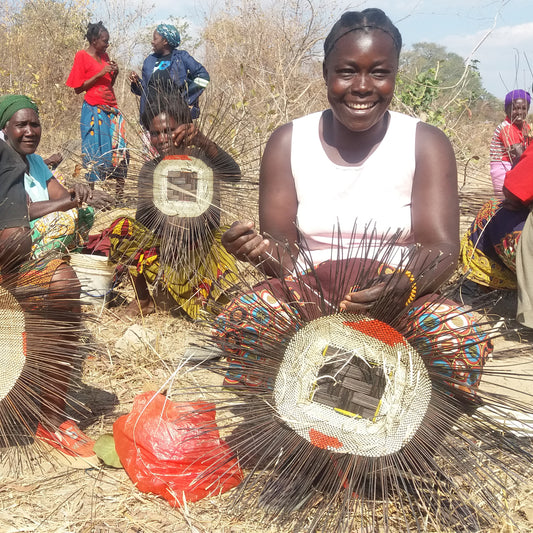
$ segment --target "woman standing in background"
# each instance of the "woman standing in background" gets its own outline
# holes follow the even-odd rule
[[[178,49],[181,39],[179,32],[175,26],[167,24],[159,24],[154,32],[152,42],[153,53],[148,56],[144,61],[142,69],[142,79],[133,70],[130,74],[131,91],[140,97],[140,116],[144,113],[147,100],[152,101],[159,95],[171,95],[175,90],[182,93],[191,110],[191,117],[195,120],[199,115],[198,99],[210,81],[208,71],[186,51]]]
[[[113,89],[119,70],[116,62],[111,60],[106,52],[109,45],[109,33],[101,21],[89,24],[86,37],[89,44],[88,48],[77,52],[66,85],[73,88],[77,94],[85,92],[80,124],[84,165],[87,170],[87,179],[93,189],[96,181],[111,178],[116,179],[117,200],[122,196],[127,171],[128,155],[126,144],[123,116],[118,109],[116,97]]]

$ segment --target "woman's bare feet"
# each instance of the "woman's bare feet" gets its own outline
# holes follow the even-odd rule
[[[133,318],[139,316],[145,316],[155,312],[155,306],[153,301],[151,297],[139,300],[135,299],[127,305],[124,315],[128,317]]]

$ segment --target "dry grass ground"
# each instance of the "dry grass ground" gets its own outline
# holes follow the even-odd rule
[[[164,499],[139,492],[123,470],[109,468],[75,471],[42,460],[33,462],[33,470],[26,466],[18,476],[4,470],[0,483],[0,532],[79,533],[161,533],[180,532],[203,533],[277,532],[283,531],[260,516],[236,516],[226,511],[232,494],[205,499],[182,509],[172,508]],[[187,345],[197,339],[203,328],[184,319],[173,317],[169,312],[161,311],[134,322],[155,333],[155,341],[151,347],[141,345],[125,352],[115,349],[115,343],[133,322],[124,316],[123,307],[103,309],[97,321],[86,321],[87,341],[96,341],[97,349],[89,343],[82,370],[80,387],[73,394],[91,409],[82,424],[93,438],[112,431],[112,424],[121,415],[130,411],[135,395],[143,391],[167,387]],[[527,532],[533,530],[533,485],[517,487],[506,495],[511,516],[520,527],[513,526],[504,518],[485,531],[493,533]],[[498,340],[496,354],[514,344],[518,353],[524,346],[515,338]],[[221,378],[204,371],[195,373],[195,378],[205,384],[213,383]],[[522,355],[520,360],[524,370],[533,375],[531,356]],[[131,297],[130,289],[122,288],[124,297]],[[90,306],[86,313],[98,313],[99,309]]]

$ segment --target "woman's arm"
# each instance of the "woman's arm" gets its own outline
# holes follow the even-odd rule
[[[78,87],[74,88],[76,94],[79,94],[83,92],[88,90],[95,85],[97,81],[108,73],[110,73],[112,78],[111,85],[112,87],[118,73],[118,68],[114,62],[106,63],[102,70],[90,78],[86,80]]]
[[[412,224],[415,242],[420,245],[420,269],[424,260],[441,257],[435,270],[418,279],[419,293],[428,293],[438,288],[453,272],[456,267],[460,247],[459,228],[459,204],[457,182],[457,167],[453,149],[447,136],[439,129],[424,123],[419,123],[416,138],[416,169],[413,183],[412,202]]]
[[[142,93],[142,87],[141,80],[139,76],[135,71],[131,71],[129,76],[130,88],[131,92],[139,97]]]
[[[259,213],[261,233],[256,231],[252,222],[236,222],[224,235],[222,241],[227,250],[238,258],[259,265],[268,274],[280,277],[292,271],[294,266],[291,256],[297,256],[298,234],[296,224],[298,202],[291,167],[290,157],[292,134],[292,124],[286,124],[275,131],[269,139],[262,158],[260,174]],[[278,247],[275,242],[288,243],[288,249],[284,246]]]
[[[28,207],[30,220],[36,219],[56,211],[67,211],[77,207],[81,207],[84,203],[97,208],[105,207],[111,204],[112,199],[109,194],[102,191],[94,191],[86,184],[74,184],[71,189],[67,189],[54,177],[47,182],[47,187],[49,200],[30,202]]]
[[[68,211],[68,210],[78,206],[76,198],[71,198],[71,193],[56,180],[53,176],[47,183],[47,187],[49,200],[38,201],[29,203],[29,216],[31,221],[56,211]]]
[[[223,181],[236,182],[240,180],[241,176],[241,171],[239,166],[235,160],[215,143],[200,131],[196,125],[192,123],[182,124],[175,129],[172,133],[172,143],[177,147],[195,146],[201,149],[213,164],[217,173]]]
[[[191,56],[188,52],[181,49],[179,58],[184,64],[186,72],[186,80],[178,80],[174,79],[174,82],[180,85],[185,82],[187,83],[187,103],[190,105],[197,101],[200,96],[210,82],[210,77],[204,66]]]

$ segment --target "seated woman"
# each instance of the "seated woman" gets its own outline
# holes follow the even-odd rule
[[[279,278],[291,273],[300,247],[306,246],[314,264],[326,274],[322,278],[322,292],[325,301],[334,302],[337,310],[364,314],[385,297],[409,304],[421,330],[434,328],[436,323],[426,323],[422,311],[435,296],[431,295],[455,269],[459,245],[459,212],[455,158],[450,142],[440,130],[411,117],[388,110],[393,97],[402,39],[398,30],[380,9],[367,9],[361,12],[348,12],[334,25],[324,44],[323,72],[330,108],[295,120],[277,129],[267,142],[261,163],[259,209],[261,232],[256,231],[252,222],[235,222],[221,241],[236,258],[259,266],[268,274]],[[467,347],[462,339],[466,331],[446,319],[458,312],[455,302],[443,302],[430,311],[441,319],[443,337],[460,339],[461,352],[444,350],[426,363],[430,368],[445,367],[453,378],[453,386],[471,396],[479,384],[482,367],[492,345],[476,328],[473,316],[462,314],[468,322],[474,340]],[[233,301],[220,316],[219,331],[222,343],[229,346],[244,335],[243,331],[254,331],[250,343],[261,344],[264,331],[272,326],[270,318],[276,299],[268,295],[272,281],[267,286]],[[334,286],[335,261],[336,257],[357,262],[373,257],[374,283],[355,291],[349,279],[342,283],[342,288]],[[226,386],[253,386],[255,377],[248,376],[246,370],[246,349],[241,345],[226,377]],[[373,227],[376,248],[397,230],[399,238],[386,259],[378,257],[366,246]],[[382,273],[396,269],[406,274],[398,283],[390,284]],[[402,253],[410,249],[416,250],[412,266],[400,266]],[[425,272],[423,265],[436,260],[435,269]],[[330,297],[345,287],[344,297]],[[289,247],[276,246],[276,242],[288,243]]]
[[[523,90],[514,90],[505,95],[505,107],[506,119],[496,127],[490,145],[490,170],[495,196],[499,199],[504,199],[502,188],[506,172],[510,170],[520,157],[530,141],[532,133],[531,127],[526,121],[530,105],[531,97],[529,93]]]
[[[94,441],[85,435],[74,421],[67,417],[65,410],[71,373],[79,344],[80,322],[80,284],[72,268],[61,259],[47,257],[36,260],[28,261],[31,250],[28,210],[24,188],[25,166],[19,155],[0,139],[0,195],[5,202],[0,209],[0,286],[8,289],[25,312],[26,324],[24,340],[26,362],[23,370],[9,396],[2,396],[0,403],[0,439],[4,447],[12,436],[15,442],[25,443],[23,437],[33,426],[34,421],[38,422],[35,437],[39,443],[63,463],[73,467],[85,469],[98,464],[98,459],[93,450]],[[13,436],[13,422],[21,423]],[[31,140],[24,140],[25,144],[32,145]]]
[[[5,95],[0,98],[0,124],[5,140],[20,156],[26,167],[24,183],[29,206],[30,226],[32,230],[33,254],[37,256],[51,249],[56,249],[65,253],[83,244],[93,223],[94,217],[94,207],[98,208],[103,207],[112,201],[108,194],[101,191],[93,191],[87,184],[75,184],[69,189],[65,188],[54,176],[42,157],[35,153],[39,145],[41,137],[41,126],[37,105],[25,95]]]
[[[143,114],[143,125],[149,133],[152,145],[160,155],[143,165],[138,178],[138,203],[135,219],[127,217],[116,220],[108,231],[111,242],[110,258],[115,262],[130,264],[137,298],[128,307],[128,314],[146,314],[154,311],[154,305],[148,284],[155,284],[165,290],[189,317],[196,319],[209,309],[210,302],[216,301],[234,280],[234,260],[219,243],[225,228],[220,228],[220,182],[237,182],[240,178],[240,169],[234,159],[203,134],[192,121],[189,109],[182,97],[176,95],[168,101],[164,96],[157,102],[149,102]]]
[[[469,280],[490,289],[518,289],[517,268],[518,250],[525,223],[528,218],[533,197],[533,189],[530,184],[533,173],[533,145],[529,145],[514,167],[506,173],[502,190],[505,197],[504,201],[490,200],[483,206],[463,238],[461,244],[461,268]]]

